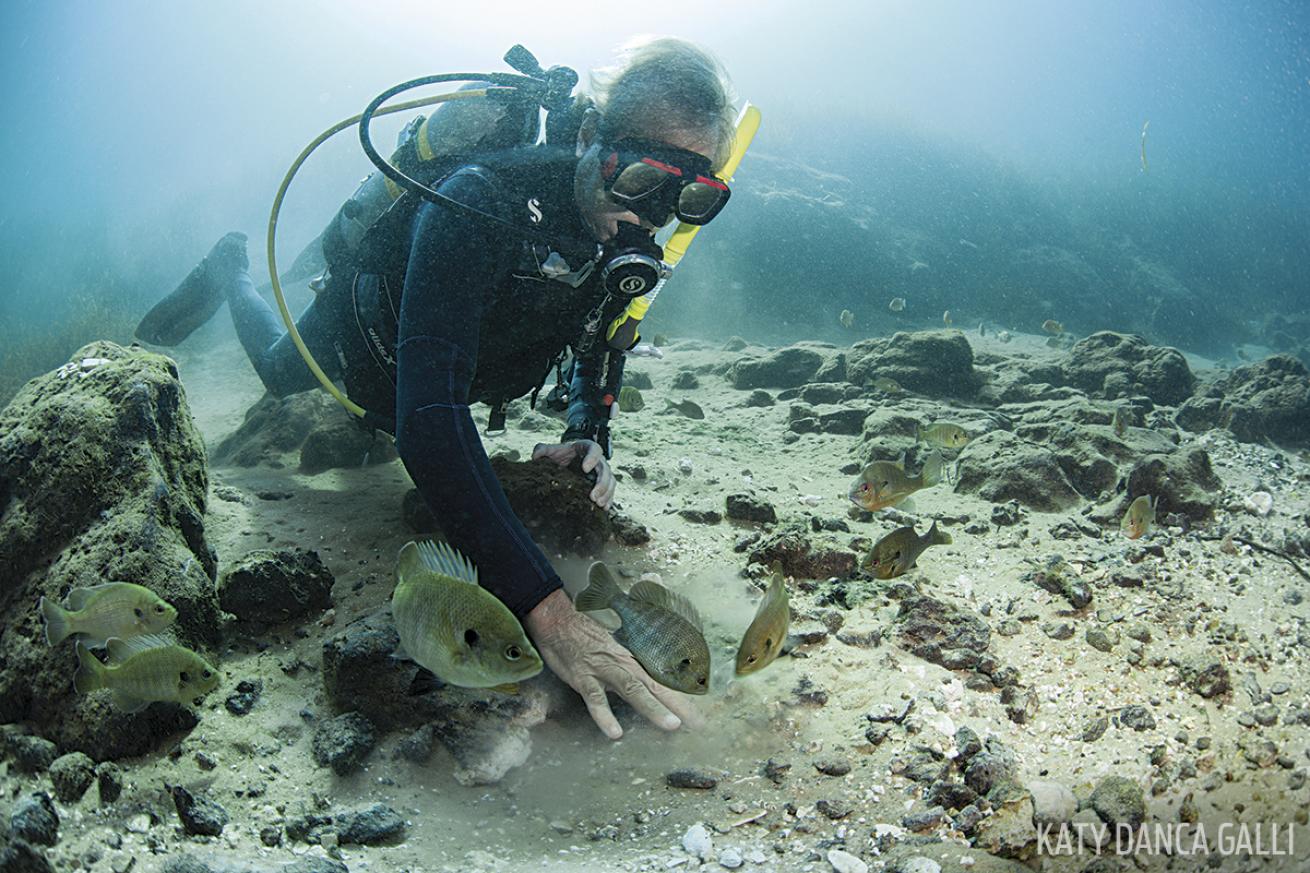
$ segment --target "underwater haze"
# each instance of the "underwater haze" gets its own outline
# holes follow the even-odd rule
[[[0,873],[648,873],[739,869],[748,873],[1305,873],[1310,858],[1310,3],[1158,0],[504,2],[415,0],[10,0],[0,3],[0,329]],[[616,247],[558,245],[559,224],[590,230],[617,213],[621,179],[660,179],[621,207],[649,211],[709,159],[672,146],[685,129],[612,149],[607,191],[598,148],[578,160],[543,149],[480,157],[552,235],[549,254],[518,232],[425,208],[417,255],[386,246],[412,194],[368,238],[392,277],[323,272],[321,233],[374,168],[349,127],[316,150],[294,178],[276,224],[276,267],[319,363],[348,373],[347,399],[315,387],[272,316],[267,235],[275,195],[302,148],[395,84],[430,74],[506,72],[511,45],[587,75],[640,35],[680,36],[714,53],[763,122],[732,179],[730,200],[678,262],[632,341],[601,264]],[[483,299],[466,281],[490,250],[508,278]],[[598,372],[558,385],[566,336]],[[372,139],[387,154],[413,113],[377,118]],[[563,403],[587,377],[600,402]],[[523,181],[519,166],[563,173]]]
[[[117,337],[227,229],[261,233],[276,185],[295,155],[322,127],[352,114],[392,82],[438,71],[505,69],[499,56],[521,41],[543,60],[584,70],[606,63],[614,45],[666,22],[722,57],[741,97],[763,108],[765,121],[726,219],[712,229],[660,313],[671,327],[704,335],[761,331],[777,339],[831,328],[840,309],[880,309],[886,298],[906,295],[918,317],[938,319],[943,310],[1024,330],[1054,316],[1081,333],[1114,326],[1218,356],[1245,342],[1268,344],[1267,318],[1304,312],[1308,295],[1302,257],[1309,231],[1310,12],[1293,3],[819,3],[801,10],[791,3],[663,4],[657,16],[635,16],[602,4],[488,4],[440,9],[425,3],[9,3],[3,10],[4,105],[11,122],[0,142],[8,182],[0,213],[1,316],[11,325],[5,355],[6,393],[89,338],[88,324],[113,324]],[[293,189],[280,227],[286,259],[307,243],[370,167],[348,133],[318,152]],[[1147,121],[1146,165],[1138,146]],[[397,128],[382,122],[380,141]]]

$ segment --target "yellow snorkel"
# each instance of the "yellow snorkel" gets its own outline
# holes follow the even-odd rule
[[[649,293],[633,299],[624,310],[610,325],[605,338],[612,349],[630,349],[639,339],[638,328],[668,278],[664,278]],[[717,176],[721,181],[730,182],[759,128],[761,121],[761,110],[747,102],[737,119],[733,150]],[[665,263],[670,270],[680,262],[702,226],[679,222],[672,235],[663,245]]]

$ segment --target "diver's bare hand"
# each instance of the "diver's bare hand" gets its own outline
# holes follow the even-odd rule
[[[526,617],[524,625],[547,666],[566,683],[581,695],[595,723],[611,739],[618,740],[624,733],[608,704],[607,690],[616,692],[644,717],[662,729],[672,731],[687,723],[698,723],[694,709],[684,695],[656,683],[626,649],[622,646],[595,620],[577,611],[563,590],[557,590],[541,601]]]
[[[539,443],[533,448],[532,460],[545,458],[553,461],[561,466],[567,466],[578,457],[582,457],[582,471],[586,474],[596,471],[595,484],[589,496],[601,509],[609,509],[616,487],[616,480],[599,444],[591,440],[582,439],[558,444],[549,444]]]

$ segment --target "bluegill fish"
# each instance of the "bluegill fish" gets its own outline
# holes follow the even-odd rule
[[[886,377],[874,377],[868,382],[869,386],[885,393],[894,395],[902,393],[904,390],[900,384],[893,379]]]
[[[790,615],[787,588],[781,566],[776,563],[772,566],[770,583],[751,623],[744,634],[737,653],[735,671],[737,675],[747,675],[763,669],[777,657],[788,634]]]
[[[857,505],[869,511],[875,511],[897,504],[918,490],[935,485],[941,481],[943,466],[942,457],[934,451],[927,457],[919,476],[909,476],[904,469],[904,455],[896,461],[875,461],[866,466],[852,484],[848,496]]]
[[[1059,322],[1052,319],[1048,319],[1042,323],[1042,330],[1049,334],[1056,336],[1060,335],[1064,333],[1064,326]]]
[[[1125,410],[1121,407],[1116,407],[1113,412],[1111,425],[1116,436],[1121,438],[1126,435],[1128,426]]]
[[[935,520],[924,537],[919,537],[911,525],[896,529],[879,540],[862,563],[862,567],[880,579],[894,578],[902,575],[915,566],[917,559],[929,546],[949,544],[953,541],[949,534],[939,531]]]
[[[692,401],[688,400],[684,400],[677,403],[666,399],[666,405],[665,412],[666,414],[671,410],[691,419],[702,420],[706,417],[704,412],[700,406]]]
[[[710,655],[703,633],[701,618],[688,600],[651,581],[639,581],[625,595],[603,563],[597,562],[590,567],[588,586],[574,599],[578,611],[615,610],[623,624],[613,635],[656,681],[667,687],[690,694],[705,694],[709,691]]]
[[[56,645],[70,636],[77,635],[91,648],[103,647],[110,637],[126,638],[158,633],[170,627],[176,618],[176,609],[149,589],[132,583],[114,582],[88,587],[71,589],[62,607],[52,599],[42,597],[39,605],[45,624],[47,644]]]
[[[1121,523],[1121,531],[1130,539],[1137,539],[1149,533],[1155,521],[1158,502],[1158,496],[1154,500],[1146,495],[1141,495],[1134,500],[1126,512]]]
[[[624,386],[620,388],[617,400],[619,408],[622,412],[635,412],[644,408],[644,400],[639,389],[632,386]]]
[[[396,570],[396,584],[392,598],[392,615],[401,641],[395,656],[410,658],[446,683],[463,687],[500,688],[529,678],[542,671],[542,661],[516,617],[499,599],[478,584],[476,569],[447,543],[410,542],[401,549]]]
[[[928,426],[916,425],[916,440],[946,448],[960,449],[970,441],[969,433],[960,425],[944,422],[939,422]]]
[[[855,323],[855,317],[854,313],[847,309],[843,309],[839,316],[839,321],[842,326],[848,329],[853,328]]]
[[[99,689],[109,689],[115,706],[129,713],[138,712],[153,702],[189,703],[213,690],[220,682],[219,674],[202,656],[165,638],[144,636],[126,640],[111,637],[106,643],[108,662],[103,664],[79,641],[76,647],[79,667],[74,677],[74,688],[79,693],[86,694]]]
[[[889,310],[893,312],[899,312],[904,311],[906,304],[905,298],[900,297],[894,297],[889,304]]]

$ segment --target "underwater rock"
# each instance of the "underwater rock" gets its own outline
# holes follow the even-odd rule
[[[758,408],[769,407],[775,405],[776,401],[774,397],[766,391],[757,388],[750,393],[742,405],[749,408]]]
[[[102,805],[112,804],[117,801],[121,793],[123,784],[123,776],[121,768],[113,762],[103,762],[97,766],[96,777],[98,797]]]
[[[774,351],[762,358],[742,358],[736,361],[727,372],[727,378],[736,389],[776,388],[796,388],[812,380],[818,370],[825,362],[824,356],[816,350],[799,346],[789,346]]]
[[[218,443],[212,454],[213,463],[248,468],[263,463],[279,463],[283,454],[297,450],[311,431],[329,416],[344,412],[336,401],[322,391],[312,390],[280,398],[267,393],[246,411],[242,426]]]
[[[169,786],[168,790],[172,798],[184,832],[189,835],[212,836],[219,836],[229,821],[228,813],[221,805],[203,794],[195,795],[182,786]]]
[[[375,745],[376,741],[372,722],[360,712],[348,712],[319,723],[312,740],[312,750],[315,761],[322,767],[331,767],[337,775],[344,776],[358,770]]]
[[[959,330],[934,330],[913,332],[898,332],[889,338],[871,338],[855,343],[848,355],[847,380],[857,385],[866,385],[874,378],[889,378],[909,391],[931,397],[973,397],[983,382],[973,365],[973,351],[966,337]]]
[[[725,500],[725,509],[726,517],[733,520],[746,521],[764,524],[777,523],[777,515],[774,506],[764,499],[754,495],[745,493],[729,494]]]
[[[920,658],[951,669],[965,669],[975,667],[990,644],[990,628],[981,617],[948,603],[927,596],[915,594],[902,600],[896,618],[899,628],[897,639],[898,645]]]
[[[794,524],[772,535],[762,539],[751,547],[749,562],[764,564],[767,568],[775,561],[780,563],[785,574],[799,578],[818,579],[832,577],[846,578],[856,570],[857,558],[854,553],[845,550],[817,545],[810,539],[803,526]]]
[[[58,757],[57,747],[54,743],[40,736],[12,732],[5,737],[5,753],[14,760],[15,768],[19,773],[36,774],[46,771]]]
[[[1080,496],[1069,481],[1055,456],[1049,449],[1026,441],[1007,431],[993,431],[973,440],[962,450],[959,458],[957,491],[975,494],[994,503],[1003,503],[1014,500],[1032,510],[1054,512],[1068,509],[1080,503]]]
[[[1025,787],[1032,799],[1033,805],[1033,819],[1036,824],[1058,826],[1071,820],[1078,809],[1078,802],[1072,791],[1064,785],[1054,782],[1036,780],[1027,783]]]
[[[992,814],[978,822],[973,838],[973,845],[999,857],[1026,860],[1035,853],[1038,835],[1034,820],[1034,803],[1028,792],[1016,783],[1008,782],[997,785],[987,796],[992,805]]]
[[[63,803],[76,803],[85,793],[95,779],[95,765],[89,756],[80,752],[73,752],[59,758],[51,765],[49,773],[56,797]]]
[[[1148,495],[1158,497],[1157,518],[1161,519],[1172,513],[1179,513],[1195,523],[1211,519],[1223,485],[1212,469],[1208,453],[1203,449],[1195,447],[1189,450],[1143,457],[1129,472],[1126,491],[1109,513],[1109,521],[1116,522],[1137,495]],[[1104,516],[1105,512],[1098,510],[1098,516]]]
[[[1183,403],[1194,391],[1196,380],[1181,353],[1174,348],[1149,345],[1141,336],[1102,330],[1079,341],[1070,351],[1062,366],[1066,382],[1088,393],[1111,399],[1143,394],[1158,404],[1174,406]]]
[[[338,408],[325,416],[308,433],[300,447],[300,473],[313,474],[336,468],[348,468],[387,463],[398,458],[393,441],[384,433],[367,429],[355,416],[343,409]]]
[[[363,809],[338,814],[333,818],[340,843],[370,846],[402,839],[406,831],[406,822],[392,807],[378,803]]]
[[[838,435],[857,435],[861,433],[865,419],[869,413],[868,409],[860,408],[839,408],[823,411],[819,411],[817,420],[819,432]]]
[[[1195,432],[1222,427],[1231,431],[1238,440],[1246,442],[1262,442],[1268,438],[1279,444],[1302,445],[1310,444],[1310,372],[1302,362],[1288,355],[1275,355],[1261,362],[1240,367],[1225,378],[1201,390],[1179,408],[1175,419],[1180,427]]]
[[[45,644],[36,604],[40,596],[62,598],[70,588],[126,579],[151,589],[179,610],[173,630],[182,643],[200,649],[218,643],[219,611],[214,587],[215,557],[205,540],[204,515],[208,483],[203,442],[193,423],[174,363],[164,356],[100,341],[80,349],[66,367],[31,380],[0,414],[0,563],[0,627],[0,723],[24,721],[67,751],[81,751],[96,759],[142,754],[168,733],[194,723],[194,716],[178,707],[156,704],[134,715],[115,710],[104,695],[75,695],[70,678],[76,664],[71,642],[52,649]]]
[[[643,371],[629,368],[625,368],[623,376],[623,384],[640,390],[649,390],[654,388],[652,379],[650,375]]]
[[[7,873],[54,873],[54,868],[42,852],[21,838],[13,838],[0,847],[0,871]]]
[[[515,513],[543,548],[575,553],[583,557],[594,557],[614,533],[612,517],[597,505],[589,497],[593,485],[576,464],[564,467],[548,460],[517,462],[498,456],[491,459],[491,465]]]
[[[54,846],[58,840],[58,832],[60,820],[53,803],[48,794],[42,791],[29,794],[15,801],[9,816],[8,828],[10,837],[45,846]]]
[[[866,463],[878,460],[895,460],[903,453],[907,453],[907,459],[915,459],[917,441],[917,428],[923,420],[920,416],[905,413],[900,405],[882,405],[867,413],[861,426],[861,444],[856,453]]]
[[[247,553],[226,569],[219,583],[219,600],[221,608],[243,621],[266,625],[279,623],[308,616],[332,606],[331,589],[336,580],[315,551],[301,549],[258,549]]]
[[[1179,658],[1177,664],[1181,678],[1186,686],[1195,693],[1205,698],[1211,698],[1230,691],[1232,687],[1230,673],[1219,656],[1210,652],[1198,652],[1184,655]]]
[[[1110,775],[1103,778],[1095,787],[1090,798],[1089,803],[1103,821],[1112,827],[1116,827],[1121,824],[1128,825],[1135,829],[1140,826],[1145,818],[1146,812],[1142,788],[1132,779],[1116,775]]]
[[[715,788],[718,781],[716,777],[708,771],[696,768],[682,768],[666,773],[666,784],[670,787],[684,789],[709,790]]]
[[[323,682],[329,698],[337,709],[363,712],[380,731],[410,729],[429,723],[435,737],[453,754],[457,764],[454,777],[463,784],[491,784],[527,759],[531,749],[529,729],[545,720],[548,694],[541,680],[521,684],[516,696],[487,689],[460,688],[434,681],[415,683],[421,667],[391,657],[400,641],[386,607],[352,622],[323,645]]]

